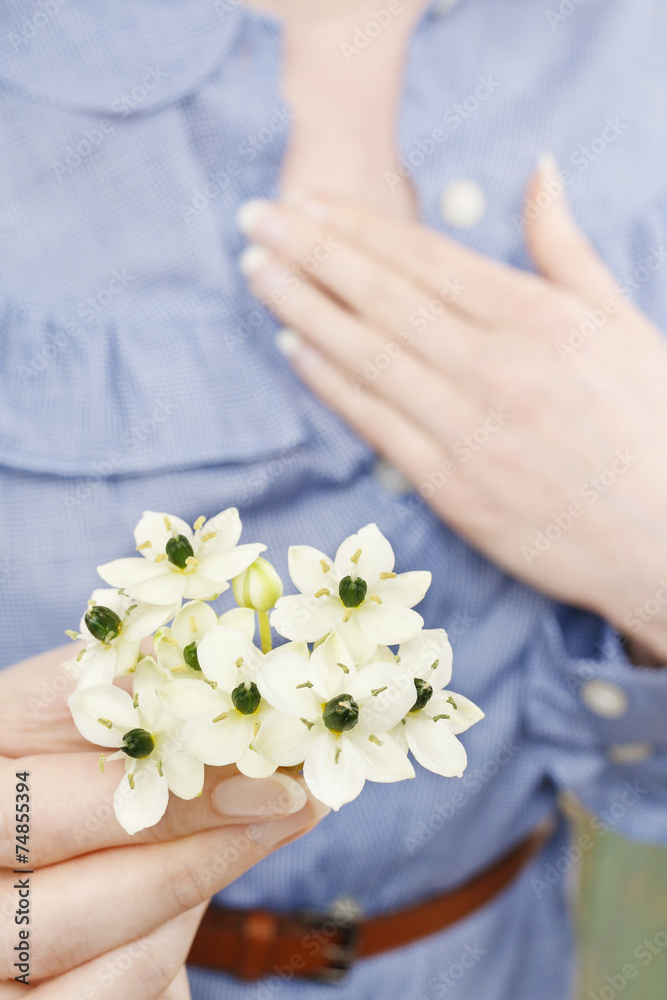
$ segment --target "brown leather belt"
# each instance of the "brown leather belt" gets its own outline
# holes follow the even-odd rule
[[[492,866],[457,889],[409,908],[363,920],[357,920],[343,909],[330,915],[307,913],[297,915],[257,909],[251,910],[227,909],[211,906],[206,912],[188,957],[188,963],[232,974],[241,979],[250,981],[274,974],[283,978],[303,977],[328,982],[339,982],[355,961],[408,945],[419,939],[438,932],[471,914],[498,895],[542,848],[553,830],[553,824],[548,824],[535,831]]]

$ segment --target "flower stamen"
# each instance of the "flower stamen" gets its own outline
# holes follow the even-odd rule
[[[350,560],[353,564],[357,565],[362,554],[362,549],[358,548],[355,552],[350,558]]]
[[[329,572],[331,568],[329,564],[325,559],[321,559],[320,564],[323,574],[325,574]]]
[[[327,587],[323,587],[318,590],[314,595],[315,599],[325,596],[330,596],[330,591]]]
[[[393,579],[397,577],[397,574],[394,572],[383,572],[379,575],[381,580]]]

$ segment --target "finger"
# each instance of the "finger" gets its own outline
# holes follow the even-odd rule
[[[527,205],[537,206],[537,212],[533,211],[525,229],[527,244],[534,262],[543,275],[586,301],[597,303],[607,298],[618,299],[614,277],[579,228],[571,212],[557,165],[551,155],[544,155],[532,177],[527,194]]]
[[[309,345],[292,341],[287,350],[291,364],[305,384],[352,427],[372,448],[401,470],[418,491],[431,493],[425,485],[429,483],[428,474],[447,466],[455,468],[440,444],[420,426],[411,421],[404,413],[369,390],[357,392],[341,370],[322,354]]]
[[[9,757],[18,757],[30,754],[73,751],[91,747],[81,736],[74,725],[67,701],[77,683],[61,664],[75,658],[83,643],[71,643],[65,646],[50,650],[0,671],[0,753]]]
[[[450,288],[438,289],[438,295],[421,280],[408,276],[400,265],[378,257],[365,247],[356,245],[347,238],[323,229],[311,220],[284,206],[259,201],[251,203],[240,213],[239,222],[246,235],[263,243],[263,249],[270,249],[280,254],[298,274],[309,275],[350,310],[381,329],[397,334],[414,328],[423,314],[436,307],[447,317],[446,331],[448,343],[457,342],[458,351],[470,353],[480,332],[463,320],[450,308],[456,301],[456,294]],[[254,246],[243,255],[241,264],[246,273],[261,260],[261,254]]]
[[[171,984],[167,991],[161,996],[160,1000],[191,1000],[191,995],[186,967],[184,965]]]
[[[470,404],[446,372],[409,350],[409,338],[383,336],[327,296],[325,292],[309,283],[304,283],[292,290],[275,308],[277,315],[290,329],[295,329],[322,351],[327,353],[347,374],[351,384],[357,388],[371,383],[375,392],[401,409],[414,420],[428,426],[435,435],[447,440],[453,429],[469,410]],[[259,298],[267,297],[274,281],[273,273],[283,271],[278,259],[271,255],[265,267],[249,275],[250,286]]]
[[[277,848],[310,830],[328,810],[311,797],[301,812],[264,823],[213,829],[164,843],[112,848],[41,869],[33,884],[31,922],[32,974],[36,979],[57,976],[104,953],[121,947],[207,900]],[[0,921],[0,979],[12,977],[15,936],[14,917],[3,912]],[[9,874],[0,879],[1,891],[11,897],[16,874]]]
[[[189,1000],[190,992],[183,964],[206,907],[205,903],[167,922],[149,934],[100,956],[38,986],[33,993],[34,1000],[63,1000],[67,997],[92,997],[103,1000]]]
[[[368,255],[384,263],[419,287],[449,303],[449,309],[491,326],[512,318],[525,300],[533,296],[540,283],[538,278],[478,254],[422,224],[394,218],[366,205],[319,195],[294,198],[288,207],[271,203],[271,220],[279,218],[284,226],[298,215],[311,223],[311,248],[303,253],[311,253],[317,239],[342,237]],[[277,245],[267,240],[268,230],[280,233],[278,224],[269,225],[267,213],[264,217],[264,244]],[[259,225],[260,217],[257,208],[240,215],[240,222],[247,226],[248,216],[254,216],[254,227]],[[255,227],[251,238],[259,239]]]
[[[204,788],[201,797],[185,801],[171,794],[165,815],[159,823],[134,835],[127,834],[114,815],[114,794],[125,772],[122,761],[108,763],[100,774],[98,754],[84,754],[42,755],[16,760],[0,760],[0,865],[9,868],[16,867],[17,843],[10,835],[19,820],[29,816],[30,824],[29,858],[31,867],[40,867],[107,848],[133,844],[164,842],[216,827],[239,823],[240,819],[263,821],[297,812],[306,804],[307,796],[300,782],[280,773],[261,780],[240,775],[235,766],[207,768]],[[17,772],[29,772],[29,793],[17,800]]]

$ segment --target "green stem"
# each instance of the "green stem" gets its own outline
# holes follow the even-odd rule
[[[272,643],[271,630],[269,622],[269,613],[265,611],[257,611],[262,652],[266,653],[272,650]]]

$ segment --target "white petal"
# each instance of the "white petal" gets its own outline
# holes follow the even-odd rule
[[[369,665],[359,672],[353,681],[349,692],[360,705],[360,715],[359,722],[366,732],[378,733],[387,732],[399,723],[414,704],[416,697],[416,690],[412,674],[402,669],[396,664],[378,662]],[[373,690],[379,693],[373,695]]]
[[[152,657],[144,657],[139,663],[134,671],[132,683],[133,693],[137,706],[138,713],[144,727],[151,731],[157,727],[163,711],[162,704],[157,693],[158,688],[171,680],[167,672],[160,667]]]
[[[405,731],[406,727],[401,723],[392,730],[389,734],[392,738],[407,756],[409,749]]]
[[[427,704],[424,711],[426,715],[435,716],[442,714],[450,715],[450,720],[442,720],[455,735],[463,732],[485,717],[481,709],[468,699],[461,695],[450,691],[445,691],[435,695]]]
[[[157,824],[164,814],[168,803],[169,791],[166,777],[161,777],[152,761],[145,766],[136,769],[133,778],[135,786],[133,790],[130,785],[127,774],[123,775],[114,796],[114,808],[116,817],[127,833],[133,834]]]
[[[400,574],[391,579],[379,580],[373,584],[372,592],[381,597],[383,601],[411,608],[422,600],[431,584],[432,576],[430,572],[424,571],[415,571]]]
[[[401,644],[399,654],[402,666],[410,670],[414,676],[421,678],[433,687],[435,692],[446,686],[451,678],[453,653],[447,634],[444,629],[424,629],[413,638]]]
[[[261,669],[263,664],[263,656],[243,631],[222,625],[217,625],[204,636],[198,647],[198,660],[203,673],[211,680],[216,682],[224,690],[230,692],[246,679],[252,680]]]
[[[200,530],[196,532],[195,538],[201,544],[200,539],[215,532],[215,536],[203,544],[205,553],[211,554],[230,549],[237,545],[242,533],[242,525],[237,508],[230,508],[223,511],[206,521]]]
[[[320,733],[310,745],[305,759],[303,772],[305,781],[315,797],[335,810],[358,796],[365,783],[365,762],[353,744],[344,737],[337,738],[331,733],[327,731]]]
[[[405,731],[409,747],[415,758],[423,767],[445,777],[462,776],[467,763],[467,757],[465,749],[448,727],[445,719],[437,722],[422,712],[408,716]]]
[[[218,619],[218,624],[227,627],[236,629],[243,632],[252,643],[255,632],[255,613],[251,608],[237,607],[229,610],[221,615]]]
[[[310,729],[299,719],[275,711],[269,714],[262,723],[258,735],[253,741],[252,745],[262,754],[278,766],[293,766],[302,763],[319,729]]]
[[[343,542],[336,553],[335,564],[336,572],[339,580],[349,575],[353,577],[357,576],[365,580],[369,587],[380,579],[381,572],[392,572],[394,565],[394,555],[391,545],[379,530],[375,524],[369,524],[356,534],[349,537]],[[361,548],[361,554],[356,562],[352,562],[352,558],[355,554]]]
[[[168,711],[179,719],[186,720],[202,716],[209,715],[211,719],[223,712],[231,710],[231,700],[217,689],[215,690],[202,679],[188,678],[178,678],[172,682],[162,685],[158,689],[158,696],[161,702]]]
[[[337,632],[332,632],[323,643],[319,644],[312,652],[310,660],[310,676],[315,685],[314,692],[323,697],[326,702],[342,691],[349,692],[351,680],[356,673],[354,662],[341,638]]]
[[[322,638],[342,622],[344,611],[342,603],[338,597],[324,596],[317,599],[307,596],[297,595],[280,598],[270,616],[270,623],[279,634],[289,639],[313,642]]]
[[[98,574],[113,586],[124,588],[135,598],[150,604],[171,605],[179,601],[183,594],[185,586],[184,574],[172,571],[167,560],[156,564],[140,558],[124,558],[97,567]]]
[[[249,777],[258,778],[263,778],[268,777],[275,773],[277,765],[270,762],[257,751],[250,746],[239,758],[236,762],[238,769],[244,774]]]
[[[290,546],[288,553],[288,565],[290,576],[294,584],[301,593],[308,595],[312,595],[324,587],[328,588],[334,596],[338,594],[338,581],[332,572],[333,562],[327,555],[319,550],[310,546]],[[323,565],[329,566],[329,570],[323,569]]]
[[[209,579],[203,576],[199,571],[184,574],[185,587],[183,595],[187,600],[206,601],[212,601],[216,599],[229,588],[229,584],[223,581]]]
[[[188,676],[189,669],[184,662],[183,655],[183,651],[180,646],[172,644],[169,640],[171,637],[171,629],[165,629],[156,635],[154,643],[155,656],[159,665],[164,669],[170,671],[180,671],[182,676]]]
[[[78,689],[70,697],[68,702],[76,727],[84,738],[95,744],[118,747],[122,745],[122,737],[125,732],[138,727],[138,717],[129,694],[120,688],[113,685],[104,685]],[[112,722],[114,728],[110,729],[98,720],[104,719]]]
[[[357,608],[348,622],[343,622],[338,625],[336,630],[356,663],[372,662],[377,648],[376,642],[369,638],[361,626]]]
[[[132,610],[123,621],[121,635],[124,640],[131,641],[138,641],[152,634],[176,615],[180,607],[180,599],[171,605],[163,605],[139,604],[137,608]]]
[[[205,772],[203,763],[186,753],[173,753],[162,758],[162,766],[170,791],[179,797],[188,800],[198,796],[202,793]]]
[[[348,741],[352,744],[363,759],[367,780],[386,783],[412,778],[416,775],[414,769],[402,748],[387,734],[383,734],[379,740],[381,745],[369,739],[367,734],[355,729],[346,734]]]
[[[165,552],[167,542],[173,535],[171,530],[167,529],[165,522],[166,517],[177,534],[182,534],[192,545],[193,539],[193,532],[189,525],[180,518],[173,515],[150,511],[145,511],[135,529],[134,534],[136,544],[140,545],[147,541],[151,541],[151,547],[141,549],[142,556],[150,561],[154,560],[156,555]]]
[[[190,601],[183,606],[174,619],[171,629],[171,634],[183,649],[194,641],[199,641],[205,636],[209,630],[217,625],[217,616],[214,610],[207,604],[202,601]]]
[[[316,681],[311,672],[310,663],[295,651],[285,647],[279,647],[265,656],[261,671],[257,674],[256,682],[262,696],[275,708],[289,715],[297,718],[304,717],[311,721],[321,714],[318,700],[313,693],[313,687]]]
[[[210,715],[196,718],[185,723],[181,732],[181,741],[187,751],[205,764],[220,766],[235,763],[248,747],[253,735],[254,728],[250,717],[240,715],[233,709],[226,718],[214,723]]]
[[[202,554],[198,556],[199,562],[197,573],[208,579],[222,582],[230,580],[248,567],[258,557],[260,553],[266,550],[266,546],[258,543],[253,543],[238,546],[222,552],[209,554],[204,549]]]
[[[386,603],[378,605],[374,602],[367,600],[358,609],[359,624],[369,639],[379,644],[390,645],[402,643],[415,636],[423,626],[423,620],[417,612],[399,605]]]
[[[77,688],[83,688],[102,685],[112,685],[116,675],[117,653],[115,646],[108,647],[96,641],[86,651],[76,666],[80,671]]]

